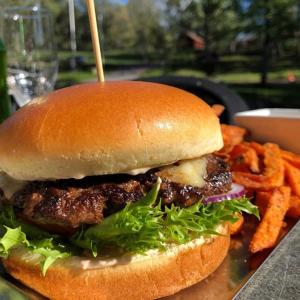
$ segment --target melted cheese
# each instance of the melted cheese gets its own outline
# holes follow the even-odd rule
[[[161,168],[159,174],[162,178],[166,178],[174,182],[193,186],[200,187],[204,186],[205,182],[204,178],[207,176],[207,172],[206,168],[207,164],[207,158],[198,158],[196,159],[185,160],[178,162],[178,165],[174,165],[168,166]]]
[[[8,199],[10,199],[13,194],[24,187],[27,183],[27,181],[22,181],[16,180],[6,175],[2,174],[0,174],[0,187],[3,191],[4,192],[4,196]]]

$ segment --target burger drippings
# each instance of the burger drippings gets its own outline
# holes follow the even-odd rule
[[[137,201],[143,197],[157,180],[159,169],[147,171],[147,173],[134,176],[128,175],[95,176],[89,177],[79,180],[37,181],[29,183],[22,189],[14,194],[11,199],[16,211],[17,215],[28,222],[35,224],[52,232],[70,234],[83,224],[95,224],[99,223],[106,217],[124,208],[127,203]],[[188,207],[203,197],[218,194],[225,193],[230,190],[232,181],[229,169],[225,162],[221,159],[212,155],[207,155],[206,176],[204,179],[204,186],[199,187],[173,182],[166,178],[162,177],[162,182],[159,194],[163,204],[168,206],[172,204],[182,207]]]

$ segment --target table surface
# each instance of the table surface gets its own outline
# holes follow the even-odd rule
[[[253,275],[234,298],[234,300],[251,300],[262,299],[266,300],[271,299],[283,299],[285,300],[300,299],[300,221],[298,221],[286,237],[281,242],[261,266]]]

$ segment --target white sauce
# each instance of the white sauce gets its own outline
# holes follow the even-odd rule
[[[181,251],[196,247],[201,245],[205,243],[209,243],[213,239],[213,235],[209,237],[201,237],[193,240],[185,244],[180,245],[174,244],[169,244],[166,251],[160,251],[156,249],[148,250],[144,255],[140,254],[130,255],[129,254],[119,257],[113,257],[109,258],[105,257],[99,257],[92,259],[84,259],[81,257],[73,257],[69,259],[65,263],[71,264],[74,268],[78,268],[86,270],[93,269],[99,269],[113,266],[122,265],[130,263],[139,262],[155,258],[161,255],[168,256],[173,256],[177,255]],[[217,232],[222,233],[225,228],[219,224],[216,229]]]
[[[144,261],[154,259],[162,255],[171,257],[176,255],[180,252],[189,249],[211,242],[215,236],[209,236],[207,237],[200,237],[182,245],[172,244],[167,245],[166,251],[160,251],[156,249],[148,250],[144,255],[140,254],[135,254],[133,255],[127,254],[120,257],[103,257],[99,256],[96,258],[87,258],[76,256],[56,261],[55,264],[65,265],[63,266],[70,267],[85,270],[95,269],[99,269],[109,267]],[[22,260],[26,262],[38,265],[42,259],[42,255],[30,252],[22,247],[18,247],[12,251],[11,255],[14,256],[15,255]],[[215,230],[219,233],[224,233],[225,229],[222,225],[218,225]]]
[[[178,162],[178,166],[173,164],[161,167],[159,173],[159,177],[166,178],[172,181],[179,183],[200,187],[204,186],[205,182],[204,179],[207,174],[206,168],[207,162],[206,158],[195,158],[197,159],[183,160]],[[0,187],[3,191],[6,198],[9,199],[16,192],[24,187],[27,183],[27,181],[16,180],[4,174],[0,174]],[[140,168],[127,171],[125,172],[131,175],[136,175],[145,173],[152,168]]]
[[[125,172],[127,174],[132,175],[134,176],[139,174],[143,174],[150,170],[152,168],[146,167],[148,168],[139,168],[130,170]]]
[[[80,267],[85,270],[92,269],[98,269],[102,268],[107,267],[131,263],[139,262],[147,260],[152,259],[161,255],[172,256],[183,250],[195,247],[195,246],[199,246],[210,240],[210,238],[206,239],[202,237],[197,239],[193,240],[188,243],[180,245],[169,245],[166,251],[162,252],[157,249],[148,250],[144,255],[140,254],[130,255],[125,255],[121,257],[115,258],[102,258],[100,257],[96,259],[85,259],[85,260],[77,258],[72,258],[71,264],[74,264],[74,266]]]

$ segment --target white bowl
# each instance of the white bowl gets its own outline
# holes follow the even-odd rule
[[[284,149],[300,154],[300,109],[290,109],[267,108],[236,113],[234,119],[236,124],[249,130],[251,134],[251,139],[260,142],[272,142],[278,144]]]

